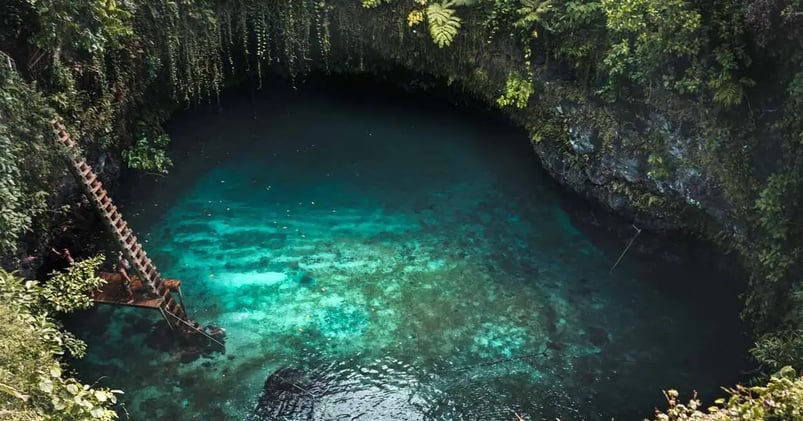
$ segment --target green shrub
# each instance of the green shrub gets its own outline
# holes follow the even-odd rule
[[[60,358],[67,352],[74,357],[83,357],[85,350],[84,343],[64,330],[51,316],[56,309],[67,312],[86,307],[90,304],[88,292],[99,285],[98,279],[93,276],[86,276],[98,267],[101,257],[74,263],[65,273],[54,276],[44,287],[35,281],[29,281],[0,268],[0,419],[16,421],[45,420],[114,420],[118,417],[112,407],[116,402],[116,397],[121,391],[102,388],[94,388],[66,375]]]
[[[680,402],[678,390],[671,390],[664,392],[668,405],[668,409],[664,411],[656,410],[655,421],[682,420],[702,420],[719,421],[742,420],[765,420],[769,419],[790,421],[803,420],[803,374],[799,375],[793,368],[786,366],[770,378],[766,385],[749,387],[738,385],[734,388],[724,389],[730,394],[729,398],[722,398],[715,400],[713,405],[703,408],[703,404],[698,398],[696,394],[686,403]]]

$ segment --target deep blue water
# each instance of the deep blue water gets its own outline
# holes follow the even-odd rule
[[[642,419],[661,403],[661,388],[698,389],[706,399],[719,395],[718,387],[738,380],[745,348],[737,318],[734,290],[700,287],[727,283],[726,275],[712,272],[715,262],[667,262],[632,252],[611,275],[609,269],[625,246],[625,240],[585,226],[573,217],[583,205],[571,200],[543,173],[525,135],[489,114],[454,109],[435,97],[409,95],[375,86],[344,86],[348,80],[305,86],[298,93],[276,85],[254,98],[234,92],[223,98],[222,112],[213,106],[180,113],[171,124],[173,169],[166,177],[129,177],[122,186],[126,215],[164,276],[181,279],[191,316],[203,323],[214,322],[228,329],[227,351],[192,360],[176,346],[159,345],[154,335],[165,328],[154,312],[101,307],[74,323],[89,346],[89,357],[77,364],[85,380],[125,389],[125,406],[132,419],[246,419],[253,416],[267,376],[289,367],[303,384],[305,404],[292,409],[265,398],[259,419],[515,420],[515,413],[527,419]]]

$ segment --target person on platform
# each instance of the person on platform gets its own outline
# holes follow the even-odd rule
[[[63,258],[69,265],[72,265],[75,261],[70,252],[68,248],[63,248],[60,252],[55,249],[56,248],[51,247],[51,251],[56,254]]]
[[[126,303],[133,303],[135,299],[132,289],[131,283],[129,279],[124,277],[123,280],[123,286],[126,293],[127,299]]]
[[[131,268],[130,264],[127,259],[125,259],[122,252],[118,252],[117,256],[118,258],[118,271],[121,276],[124,288],[127,294],[129,303],[134,301],[134,297],[132,289],[132,281],[128,273]]]

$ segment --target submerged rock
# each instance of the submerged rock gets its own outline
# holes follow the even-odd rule
[[[311,382],[305,378],[306,373],[302,369],[290,368],[281,368],[268,377],[265,383],[262,394],[250,419],[251,421],[274,420],[298,420],[311,419],[314,412],[314,397],[310,390]]]
[[[609,335],[607,330],[601,327],[597,326],[592,326],[587,329],[587,334],[591,343],[595,346],[600,347],[606,345],[609,341]]]
[[[309,287],[315,285],[316,280],[311,273],[302,269],[298,269],[293,272],[290,276],[294,281],[300,285]]]
[[[180,363],[185,364],[196,360],[201,356],[201,352],[198,350],[189,350],[182,352],[180,356]]]

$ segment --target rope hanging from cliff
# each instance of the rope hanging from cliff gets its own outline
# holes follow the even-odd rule
[[[612,273],[621,261],[636,239],[641,232],[642,230],[633,224],[632,226],[636,231],[636,232],[632,238],[631,238],[626,247],[612,267],[610,269],[608,274]]]

